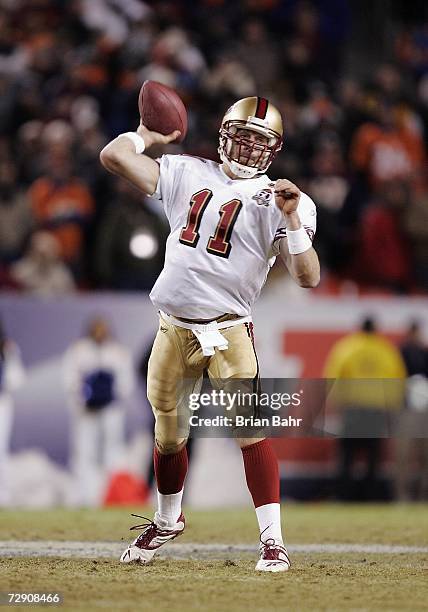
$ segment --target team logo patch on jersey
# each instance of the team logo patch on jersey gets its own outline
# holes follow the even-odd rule
[[[269,189],[265,188],[255,194],[252,198],[258,205],[268,207],[272,198],[272,191]]]
[[[313,229],[305,225],[303,227],[305,228],[306,232],[311,240],[312,242],[314,239],[314,237],[315,233]]]

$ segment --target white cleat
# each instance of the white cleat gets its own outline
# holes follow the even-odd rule
[[[131,528],[131,530],[138,529],[143,529],[142,533],[129,545],[120,558],[120,562],[124,563],[137,562],[146,564],[150,562],[160,547],[183,533],[185,526],[185,520],[183,514],[181,514],[176,524],[171,525],[166,521],[158,517],[156,512],[153,521],[146,519],[148,522]],[[132,515],[141,518],[147,518],[136,515]]]
[[[277,542],[272,537],[263,542],[261,539],[260,552],[260,558],[255,568],[256,571],[275,572],[279,572],[288,571],[291,565],[287,550],[281,542]]]

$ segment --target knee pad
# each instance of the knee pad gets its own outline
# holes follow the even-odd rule
[[[157,448],[161,454],[176,454],[185,446],[187,442],[187,438],[181,439],[174,441],[164,441],[160,440],[155,436],[155,443]]]

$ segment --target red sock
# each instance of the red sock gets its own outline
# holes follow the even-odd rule
[[[188,468],[188,459],[186,446],[177,453],[173,454],[161,454],[155,445],[153,456],[154,464],[154,469],[159,493],[166,495],[177,493],[183,489],[184,483]]]
[[[275,503],[280,503],[279,476],[278,463],[272,447],[271,443],[267,438],[261,441],[241,449],[243,456],[247,485],[253,499],[254,505],[257,508],[266,504]]]

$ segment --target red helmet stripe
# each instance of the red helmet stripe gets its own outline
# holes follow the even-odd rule
[[[259,119],[265,119],[267,111],[268,105],[268,101],[267,99],[258,97],[257,100],[257,105],[256,110],[255,117]]]

